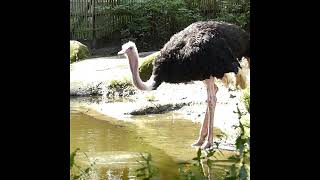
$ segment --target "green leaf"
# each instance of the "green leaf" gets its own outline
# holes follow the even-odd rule
[[[143,167],[141,168],[140,168],[134,171],[141,171],[147,169],[147,167]]]
[[[70,168],[71,170],[74,164],[75,164],[74,160],[77,152],[78,150],[79,152],[80,148],[77,148],[76,150],[71,153],[70,158]]]
[[[136,177],[146,176],[145,175],[145,174],[137,174]]]
[[[207,155],[207,157],[209,157],[213,156],[216,151],[212,150],[211,149]]]
[[[200,158],[201,156],[201,149],[199,148],[197,152],[197,157]]]
[[[191,160],[197,160],[197,161],[201,159],[198,157],[196,157]]]

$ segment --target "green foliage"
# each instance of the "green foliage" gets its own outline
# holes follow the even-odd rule
[[[199,8],[201,3],[199,0],[161,0],[163,1],[155,0],[147,0],[140,2],[135,2],[117,6],[113,8],[113,14],[131,16],[133,19],[121,28],[121,36],[123,43],[130,40],[136,42],[138,49],[143,51],[161,48],[170,38],[174,34],[185,28],[193,22],[212,19],[236,24],[248,31],[250,30],[250,0],[226,0],[216,1],[216,4],[212,6],[210,5],[214,13],[205,13]]]
[[[114,1],[108,1],[104,3],[95,3],[96,21],[96,37],[109,39],[116,33],[121,32],[121,39],[125,42],[131,40],[137,43],[139,50],[153,50],[158,49],[164,45],[172,35],[178,32],[192,23],[201,20],[206,20],[213,19],[233,23],[239,25],[247,31],[250,31],[250,0],[216,0],[212,1],[196,0],[146,0],[142,1],[135,1],[117,2],[115,6]],[[71,34],[76,34],[84,39],[92,39],[92,20],[89,18],[83,18],[83,16],[70,16],[70,30],[73,30]]]
[[[76,153],[81,149],[78,148],[70,154],[70,170],[71,170],[75,163],[75,159]]]
[[[249,111],[250,95],[250,90],[249,88],[243,91],[242,101],[245,107],[245,109],[244,110],[240,110],[239,106],[237,106],[237,111],[234,113],[238,113],[239,125],[235,127],[240,132],[236,140],[236,148],[239,153],[239,155],[232,158],[236,160],[236,163],[232,165],[231,169],[228,171],[225,180],[235,180],[239,179],[244,180],[249,180],[250,178],[250,115]]]
[[[216,148],[211,149],[207,150],[201,150],[201,148],[198,149],[196,156],[191,161],[179,163],[180,165],[179,171],[180,177],[185,177],[182,179],[190,179],[188,180],[195,179],[204,179],[202,180],[208,179],[208,174],[205,173],[205,167],[212,169],[214,165],[214,161],[212,158],[218,159],[215,156],[217,152],[221,153],[223,155],[221,151],[219,149],[219,144],[221,143],[215,142]]]
[[[75,160],[77,153],[80,149],[78,148],[70,154],[70,180],[79,180],[90,179],[91,172],[93,171],[93,168],[95,164],[95,162],[91,163],[90,164],[89,166],[85,168],[81,167],[80,166],[76,164]],[[84,154],[88,160],[89,160],[88,156],[84,153]]]
[[[250,31],[250,0],[221,0],[220,2],[219,0],[218,12],[215,19],[218,20],[236,24],[243,28],[244,30],[249,31]]]
[[[115,14],[124,14],[128,15],[132,17],[132,21],[128,22],[121,32],[122,39],[125,43],[129,40],[135,41],[137,45],[139,50],[157,49],[163,46],[163,44],[169,40],[172,35],[178,32],[193,22],[200,20],[201,17],[198,11],[188,9],[186,3],[182,0],[161,0],[163,1],[155,0],[145,0],[145,1],[126,4],[115,7]]]
[[[158,172],[158,170],[155,165],[153,165],[152,161],[152,157],[150,153],[148,153],[146,157],[141,154],[140,152],[140,155],[143,161],[136,161],[142,166],[136,170],[137,175],[136,176],[138,179],[149,180]]]
[[[70,41],[70,63],[72,63],[86,58],[89,57],[90,53],[88,47],[83,44],[77,41],[72,41],[74,40]]]

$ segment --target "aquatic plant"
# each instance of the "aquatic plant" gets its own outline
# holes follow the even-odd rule
[[[75,160],[77,153],[77,152],[81,149],[77,148],[70,154],[70,180],[81,180],[90,179],[91,176],[93,172],[94,168],[95,162],[90,163],[90,165],[88,167],[84,168],[79,166],[75,161]],[[83,152],[86,157],[88,160],[89,162],[89,159],[86,153]]]
[[[138,179],[149,180],[158,172],[158,170],[155,165],[152,164],[152,157],[150,153],[147,153],[147,156],[143,156],[143,155],[141,152],[140,155],[143,161],[136,161],[143,167],[141,167],[137,169],[136,170],[137,175],[136,176]]]
[[[213,158],[217,159],[216,154],[217,152],[223,155],[222,151],[219,148],[220,143],[219,142],[215,142],[216,147],[208,150],[203,150],[199,148],[197,151],[196,157],[192,158],[192,160],[191,161],[183,162],[179,163],[180,167],[179,169],[180,177],[182,177],[185,179],[192,180],[196,180],[200,179],[202,180],[211,179],[213,175],[212,176],[213,169],[212,171],[215,161]]]

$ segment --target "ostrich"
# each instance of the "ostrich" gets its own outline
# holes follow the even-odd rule
[[[240,62],[243,57],[247,58],[249,63],[250,37],[246,32],[236,25],[224,22],[208,21],[202,21],[196,22],[190,25],[183,30],[173,35],[160,51],[153,63],[153,69],[151,77],[147,82],[143,82],[140,78],[138,68],[138,62],[139,56],[135,43],[130,41],[122,45],[122,50],[117,54],[124,54],[128,60],[132,76],[133,83],[138,89],[147,91],[156,90],[162,82],[173,83],[184,83],[192,81],[203,81],[206,86],[207,92],[207,105],[205,117],[201,125],[198,139],[192,146],[199,146],[203,149],[211,148],[213,144],[213,131],[214,113],[217,100],[216,95],[218,88],[215,83],[215,79],[222,79],[226,73],[233,73],[237,74],[241,67]]]

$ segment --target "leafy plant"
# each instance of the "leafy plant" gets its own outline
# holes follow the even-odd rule
[[[218,12],[215,18],[217,20],[223,21],[236,24],[238,25],[247,31],[250,31],[250,0],[220,0],[219,3],[218,8]]]
[[[73,151],[70,155],[70,170],[71,170],[75,163],[75,159],[76,153],[80,150],[78,147],[77,149]]]
[[[225,180],[236,180],[234,179],[249,180],[250,178],[250,115],[248,111],[249,110],[249,106],[250,98],[249,90],[245,91],[244,92],[242,102],[246,108],[240,109],[238,105],[237,106],[237,110],[234,112],[238,114],[239,124],[240,125],[234,127],[240,131],[239,135],[236,140],[236,148],[240,155],[232,157],[236,162],[227,173]]]
[[[148,180],[152,178],[158,171],[156,167],[152,164],[152,158],[150,153],[147,154],[147,156],[142,156],[144,155],[140,153],[140,155],[143,161],[136,161],[143,167],[136,169],[136,173],[137,173],[136,177],[140,179],[141,177],[144,180]]]
[[[76,164],[75,160],[77,153],[80,149],[78,148],[70,154],[70,179],[73,180],[80,180],[89,179],[93,170],[93,168],[95,164],[95,162],[91,163],[90,164],[88,167],[84,168]],[[84,153],[84,154],[88,160],[90,160],[89,159],[86,153]]]
[[[180,176],[190,180],[195,179],[208,179],[208,174],[205,173],[206,169],[204,169],[205,167],[211,170],[213,168],[214,162],[213,158],[217,159],[216,154],[218,152],[223,155],[222,151],[219,148],[220,143],[218,142],[214,142],[216,146],[217,147],[207,150],[201,150],[201,148],[198,149],[196,156],[191,161],[179,163],[181,167],[179,168],[180,174]]]
[[[121,33],[122,41],[132,40],[136,42],[138,49],[143,50],[157,49],[163,46],[163,44],[169,40],[172,35],[178,32],[193,22],[200,20],[201,18],[200,14],[194,10],[188,9],[186,4],[184,0],[177,0],[173,1],[169,0],[145,0],[145,1],[130,3],[122,5],[116,6],[114,9],[114,13],[117,14],[127,15],[132,17],[132,20],[126,24],[126,26],[122,28]]]

